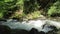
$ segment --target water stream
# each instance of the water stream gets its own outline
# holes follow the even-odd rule
[[[42,31],[46,33],[53,30],[53,28],[49,26],[53,26],[57,28],[58,29],[60,29],[60,22],[48,20],[35,20],[23,21],[21,22],[16,20],[10,19],[9,18],[6,22],[2,21],[0,21],[0,25],[5,25],[11,28],[12,29],[21,29],[29,31],[33,28],[37,29],[39,32]],[[44,26],[44,27],[43,28],[43,26]]]

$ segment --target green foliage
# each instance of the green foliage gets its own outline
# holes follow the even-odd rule
[[[4,2],[12,2],[14,0],[4,0]]]
[[[48,11],[48,16],[50,16],[54,14],[60,13],[60,1],[58,1],[54,3],[53,6],[52,5]]]
[[[16,13],[11,17],[9,18],[22,18],[26,16],[24,13],[20,14]]]
[[[10,9],[14,10],[12,8],[16,7],[17,5],[16,6],[17,0],[0,0],[0,16],[1,18],[9,12],[8,10]]]
[[[24,0],[18,0],[16,4],[19,5],[20,9],[22,9],[23,11]]]
[[[39,8],[37,1],[38,0],[32,0],[34,1],[30,0],[25,0],[24,3],[24,11],[22,11],[26,14],[33,12],[36,10],[38,10],[38,6]]]
[[[53,1],[50,1],[50,0],[45,0],[45,1],[44,0],[0,0],[0,18],[3,18],[5,14],[6,15],[6,14],[9,14],[9,11],[11,11],[11,13],[13,13],[14,15],[13,17],[20,18],[20,17],[27,17],[28,18],[29,16],[31,16],[31,18],[37,18],[38,16],[40,16],[40,12],[39,9],[41,7],[43,8],[44,6],[47,6],[47,4],[50,4],[49,2],[55,2],[54,0]],[[49,10],[47,9],[48,10],[48,16],[51,16],[53,13],[57,14],[56,13],[60,13],[60,1],[57,1],[56,3],[53,4],[53,6],[51,6]],[[17,8],[14,7],[18,7],[19,11],[16,10]],[[22,10],[22,13],[21,13],[21,10]],[[15,12],[18,12],[18,13],[15,13]],[[18,13],[20,13],[18,14]],[[40,4],[40,5],[39,5]],[[48,5],[49,6],[49,5]],[[58,11],[58,12],[57,12]],[[14,13],[15,13],[15,14]],[[29,14],[29,15],[28,15]],[[7,16],[8,17],[8,16]]]
[[[0,13],[0,18],[4,17],[3,16],[3,13]]]
[[[41,14],[40,11],[35,11],[31,13],[26,16],[27,19],[32,19],[39,18]]]
[[[12,0],[7,1],[9,0],[3,0],[5,1],[0,1],[0,7],[3,9],[9,9],[15,7],[17,1],[16,0],[10,1]]]

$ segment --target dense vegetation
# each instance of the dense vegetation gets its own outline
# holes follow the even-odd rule
[[[32,0],[34,1],[30,0],[0,0],[0,19],[7,18],[12,18],[25,19],[34,19],[40,17],[42,16],[40,15],[43,15],[49,17],[55,17],[60,16],[60,0]]]

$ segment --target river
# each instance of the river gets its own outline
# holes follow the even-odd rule
[[[19,22],[21,21],[11,19],[7,19],[7,21],[0,21],[0,25],[5,25],[11,28],[12,29],[21,29],[29,31],[33,28],[37,29],[39,32],[42,31],[46,33],[55,29],[53,27],[57,27],[55,28],[58,30],[60,30],[60,22],[55,21],[46,19],[47,20],[39,20],[41,19],[35,20],[31,20],[25,21]],[[50,26],[54,26],[52,27]]]

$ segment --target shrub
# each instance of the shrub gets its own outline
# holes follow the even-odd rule
[[[18,7],[19,10],[21,8],[22,9],[23,0],[0,0],[0,18],[2,18],[6,15],[9,14],[9,10],[11,13],[16,10],[18,9],[14,7]],[[7,17],[8,17],[8,16],[7,15]]]
[[[59,16],[60,12],[60,1],[55,2],[53,5],[52,5],[48,11],[47,15],[48,13],[48,16],[55,15],[55,17],[58,13]]]

